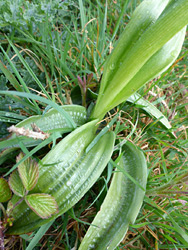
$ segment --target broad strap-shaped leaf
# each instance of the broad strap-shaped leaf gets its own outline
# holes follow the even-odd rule
[[[33,130],[32,124],[35,124],[39,129],[45,133],[47,132],[50,134],[54,132],[60,132],[61,134],[65,133],[70,132],[73,130],[72,126],[69,126],[66,121],[65,117],[59,112],[53,108],[52,108],[42,115],[35,115],[25,119],[15,125],[16,128],[22,128],[26,129]],[[83,106],[75,105],[65,105],[60,107],[61,110],[63,110],[71,117],[78,127],[82,125],[86,122],[87,113],[85,108]],[[21,147],[18,143],[18,136],[14,133],[13,132],[10,136],[1,141],[0,142],[0,149],[2,149],[11,147]],[[22,141],[26,147],[31,147],[37,145],[41,142],[41,140],[37,140],[23,136]]]
[[[12,193],[7,182],[4,178],[0,178],[0,202],[4,202],[8,201],[11,197],[12,195]]]
[[[9,185],[12,191],[18,196],[23,197],[25,194],[25,189],[22,182],[18,172],[16,169],[14,172],[13,171],[9,178]]]
[[[40,217],[44,219],[47,218],[51,217],[52,215],[53,214],[58,212],[58,206],[56,200],[55,202],[55,198],[48,194],[30,194],[25,197],[25,200],[29,207]]]
[[[39,175],[39,168],[37,162],[36,162],[30,158],[28,158],[18,166],[18,171],[23,184],[26,190],[30,191],[31,190],[34,188],[37,182]],[[20,161],[23,157],[24,156],[21,152],[17,158],[17,162]]]
[[[97,102],[90,118],[95,119],[97,118],[102,119],[106,112],[123,102],[140,88],[148,81],[159,75],[171,65],[175,61],[181,50],[186,31],[185,27],[188,22],[188,0],[182,0],[174,1],[166,0],[144,0],[138,7],[132,16],[131,20],[122,34],[120,39],[105,65],[101,84]]]
[[[113,176],[109,190],[105,198],[99,211],[93,221],[80,245],[79,250],[86,250],[90,249],[97,250],[114,250],[122,240],[125,236],[130,224],[134,223],[141,208],[144,198],[147,180],[147,167],[146,160],[143,153],[133,143],[127,142],[122,148],[122,154],[119,160],[118,164],[114,162],[112,163],[116,166],[116,170]]]
[[[21,128],[33,130],[31,125],[34,123],[41,131],[50,133],[51,134],[58,132],[61,134],[67,133],[72,131],[73,130],[72,126],[68,125],[65,118],[63,117],[61,113],[56,110],[57,109],[52,108],[44,114],[42,115],[38,115],[32,116],[18,123],[15,127],[17,128]],[[4,148],[4,151],[0,153],[0,164],[2,164],[7,158],[11,150],[12,155],[17,148],[20,148],[19,140],[21,140],[23,144],[27,147],[32,147],[37,145],[41,143],[41,140],[35,140],[35,139],[24,136],[18,136],[14,133],[11,134],[11,135],[3,140],[0,141],[0,150]],[[72,118],[78,127],[86,123],[87,117],[87,113],[86,109],[82,106],[76,105],[65,105],[60,107],[62,109],[68,113]]]

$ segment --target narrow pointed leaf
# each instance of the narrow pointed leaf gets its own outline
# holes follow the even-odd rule
[[[171,126],[167,118],[162,114],[160,110],[159,110],[151,103],[147,100],[143,98],[137,93],[133,94],[135,95],[130,96],[127,100],[129,102],[144,106],[141,108],[146,111],[148,113],[153,116],[161,122],[167,129],[171,129]]]
[[[29,244],[26,249],[27,250],[31,250],[35,248],[35,247],[43,236],[44,236],[46,232],[50,227],[53,223],[55,221],[50,221],[50,222],[40,227],[40,228],[29,243]]]
[[[32,195],[27,195],[25,198],[25,200],[29,207],[40,217],[44,219],[47,218],[51,217],[52,215],[53,214],[58,212],[58,207],[57,203],[53,197],[51,195],[47,194],[30,194]]]
[[[28,158],[28,159],[21,163],[18,167],[18,171],[23,184],[26,190],[30,191],[31,190],[34,188],[37,182],[39,175],[39,170],[37,162],[36,162],[30,158]],[[17,158],[17,162],[21,160],[22,159],[24,155],[21,152]]]
[[[4,178],[0,178],[0,202],[4,202],[8,201],[11,197],[12,195],[12,193],[7,182]]]
[[[9,185],[12,191],[18,196],[23,197],[25,194],[25,190],[21,180],[19,174],[17,170],[16,170],[13,172],[12,173],[9,178]]]

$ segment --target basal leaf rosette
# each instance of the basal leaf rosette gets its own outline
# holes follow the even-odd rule
[[[175,61],[181,50],[184,39],[185,38],[186,26],[188,22],[188,0],[144,0],[138,7],[133,14],[131,20],[125,29],[118,42],[115,49],[109,57],[105,65],[102,80],[96,105],[92,114],[91,115],[91,119],[99,118],[101,119],[108,111],[127,99],[148,81],[159,75],[169,67]]]

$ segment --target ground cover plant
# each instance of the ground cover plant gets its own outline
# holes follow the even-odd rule
[[[187,41],[185,40],[180,56],[176,59],[181,49],[185,35],[188,2],[184,0],[178,1],[145,1],[133,15],[133,11],[141,1],[68,1],[56,1],[52,3],[33,1],[1,2],[1,60],[0,64],[1,74],[1,134],[3,138],[8,134],[7,127],[13,134],[0,142],[1,158],[1,187],[2,203],[1,226],[9,231],[1,230],[1,238],[7,249],[73,249],[114,249],[117,245],[117,249],[186,249],[188,244],[187,227],[187,136],[186,131],[187,112],[186,69]],[[134,193],[138,209],[129,222],[131,214],[122,215],[116,207],[112,212],[110,221],[124,220],[123,232],[116,234],[117,243],[101,242],[103,233],[98,238],[100,245],[95,247],[92,236],[87,237],[86,232],[94,217],[94,222],[98,220],[96,214],[100,207],[105,214],[104,208],[109,206],[109,201],[115,201],[112,190],[121,185],[131,193],[129,204],[120,200],[118,204],[127,209],[132,201],[135,207]],[[135,172],[129,171],[138,165],[139,160],[131,162],[127,152],[136,152],[140,148],[137,155],[141,154],[144,162],[141,166],[145,166],[146,158],[148,171],[140,175],[144,178],[143,185]],[[41,204],[41,212],[36,204],[43,203],[42,199],[48,197],[48,207],[54,207],[50,211]],[[126,26],[125,33],[118,46],[116,41]],[[15,194],[7,206],[11,194],[10,187]],[[138,196],[145,194],[138,206]],[[114,234],[112,229],[107,236],[112,237]],[[62,169],[67,174],[61,179]],[[28,169],[27,165],[33,165],[33,170]],[[22,234],[19,236],[7,236],[10,234]],[[91,225],[88,232],[95,231]],[[111,229],[119,226],[113,223]],[[161,21],[163,29],[158,29]],[[38,162],[34,164],[25,164],[28,162]],[[151,79],[148,85],[142,85]],[[6,181],[9,175],[9,187]],[[117,49],[111,54],[115,45]],[[145,193],[146,178],[148,179]],[[178,21],[173,22],[178,15]],[[30,235],[25,233],[35,231]],[[45,212],[46,216],[40,216]]]

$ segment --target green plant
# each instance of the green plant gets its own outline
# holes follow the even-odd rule
[[[61,172],[65,164],[70,164],[72,169],[70,178],[76,174],[74,167],[80,163],[80,158],[83,154],[83,163],[81,160],[81,170],[84,166],[85,158],[89,157],[89,162],[94,162],[97,152],[108,154],[106,160],[103,164],[99,165],[100,171],[92,176],[91,184],[88,179],[87,186],[90,187],[96,181],[111,156],[113,149],[114,139],[110,139],[111,143],[104,151],[101,148],[97,150],[98,142],[103,139],[102,135],[108,131],[109,127],[107,127],[96,136],[95,133],[97,129],[96,123],[111,109],[120,103],[124,101],[150,79],[159,74],[173,63],[178,55],[182,45],[185,32],[185,28],[181,30],[187,23],[187,1],[183,0],[175,1],[144,1],[138,8],[125,32],[116,48],[105,64],[103,77],[96,105],[90,117],[93,121],[76,130],[62,140],[58,145],[53,148],[51,152],[42,159],[41,171],[47,176],[51,173],[56,177],[58,171],[54,167],[50,168],[43,167],[43,161],[47,160],[50,164],[55,164],[57,159],[61,161],[61,157],[59,149],[64,143],[68,143],[65,150],[63,148],[63,155],[67,160],[59,170]],[[43,223],[48,222],[37,219],[35,215],[30,211],[30,221],[35,217],[34,224],[23,229],[26,226],[19,223],[19,212],[25,212],[27,208],[23,207],[17,213],[18,219],[15,220],[13,227],[8,229],[8,233],[16,233],[32,230]],[[74,153],[79,156],[72,165],[71,161],[71,156],[69,152],[71,148],[70,142],[74,141]],[[71,200],[71,204],[64,210],[62,209],[58,215],[66,211],[81,198],[88,189],[86,189],[79,194],[78,199]],[[128,37],[126,33],[133,31],[133,37],[135,40],[133,44],[128,40],[124,45],[124,38]],[[42,193],[45,189],[44,182],[39,180],[38,184]],[[56,178],[52,178],[51,183],[52,187],[56,182]],[[69,196],[65,196],[64,203],[69,202]],[[168,32],[165,35],[162,29],[164,25]],[[58,183],[66,183],[63,179],[59,178]],[[23,92],[22,95],[18,94],[26,99],[27,95]],[[38,109],[33,97],[33,106]],[[12,94],[9,92],[5,92],[1,91],[1,94]],[[148,10],[151,15],[144,15]],[[82,131],[85,127],[89,128],[85,132]],[[83,147],[80,153],[79,150],[83,142]],[[84,98],[85,90],[81,92]],[[76,187],[79,189],[82,184],[81,183]],[[82,7],[82,1],[78,1]],[[84,18],[82,23],[84,29]],[[10,46],[14,47],[10,41]],[[119,145],[121,147],[125,141]],[[113,66],[111,70],[109,66]],[[107,137],[110,135],[107,132]],[[95,155],[90,152],[95,152]],[[52,193],[55,192],[52,188]],[[105,142],[107,145],[107,138]]]
[[[11,173],[8,184],[4,178],[0,178],[1,189],[0,187],[0,200],[1,208],[4,214],[3,222],[2,220],[1,225],[1,229],[0,227],[1,235],[1,242],[3,242],[3,237],[4,231],[7,226],[12,226],[15,217],[14,212],[20,204],[25,203],[27,207],[27,211],[29,208],[41,218],[45,219],[51,217],[53,214],[58,212],[58,206],[56,200],[51,195],[44,193],[38,193],[32,192],[38,181],[39,175],[39,168],[37,162],[29,158],[27,160],[18,165],[18,169]],[[24,156],[21,152],[17,158],[18,163]],[[9,200],[6,211],[1,203],[7,202]],[[13,198],[10,201],[11,195],[11,190],[14,194]],[[2,243],[1,249],[4,248]]]
[[[47,112],[42,115],[38,115],[30,117],[9,128],[9,132],[12,132],[11,136],[0,142],[0,150],[2,151],[1,156],[3,155],[5,160],[5,155],[9,154],[9,147],[12,151],[15,149],[20,148],[20,143],[19,145],[20,139],[25,147],[31,147],[40,144],[42,140],[47,139],[51,134],[56,133],[62,134],[67,133],[73,130],[72,124],[68,123],[66,116],[64,118],[59,111],[52,108]],[[77,127],[83,125],[86,121],[86,114],[87,116],[86,110],[84,107],[76,105],[69,105],[63,106],[60,110],[64,111],[68,115],[72,118]],[[1,159],[1,163],[3,163],[3,159]],[[6,114],[5,111],[2,116]]]
[[[16,207],[13,212],[13,216],[17,222],[6,232],[9,234],[22,234],[33,230],[53,219],[65,212],[77,202],[93,184],[100,175],[110,159],[113,150],[114,140],[114,136],[113,132],[110,132],[101,137],[101,138],[86,154],[86,149],[94,137],[94,133],[96,121],[94,121],[87,123],[74,131],[63,139],[57,146],[46,155],[40,163],[39,166],[40,175],[36,186],[33,191],[36,193],[46,193],[48,191],[56,200],[58,204],[59,213],[46,220],[42,220],[30,210],[26,210],[27,205],[23,203]],[[28,217],[27,221],[22,218]]]
[[[111,250],[115,249],[118,245],[123,239],[128,229],[130,223],[133,224],[139,212],[142,205],[145,193],[146,186],[147,180],[147,166],[145,158],[143,153],[131,143],[127,142],[122,148],[122,153],[119,157],[116,170],[112,179],[109,190],[102,205],[100,210],[94,219],[83,240],[78,250],[85,250],[94,249],[99,250],[107,249]]]
[[[58,212],[56,200],[51,196],[47,194],[42,193],[27,194],[32,190],[33,190],[36,185],[38,181],[39,173],[39,168],[37,163],[29,158],[22,163],[18,165],[18,170],[16,170],[10,175],[9,180],[9,186],[6,185],[4,189],[5,193],[4,195],[1,189],[1,195],[0,199],[2,203],[10,199],[9,194],[11,189],[17,197],[13,198],[15,204],[11,201],[9,202],[6,215],[9,217],[11,217],[12,212],[15,208],[17,206],[25,200],[27,204],[36,214],[42,218],[46,218],[50,217],[54,213]],[[24,156],[23,154],[19,154],[17,158],[18,163]],[[4,184],[7,182],[3,179],[1,179],[2,183]],[[4,197],[6,193],[6,198]]]
[[[148,81],[156,77],[169,67],[175,60],[179,54],[184,40],[186,30],[185,26],[187,23],[187,17],[180,13],[187,5],[187,1],[183,2],[184,1],[171,1],[170,4],[168,0],[166,1],[144,1],[135,11],[130,22],[120,38],[116,47],[106,62],[97,102],[91,117],[103,117],[105,113],[124,101],[133,94]],[[180,14],[182,19],[179,19],[179,25],[175,26],[172,21],[172,15],[175,20]]]

